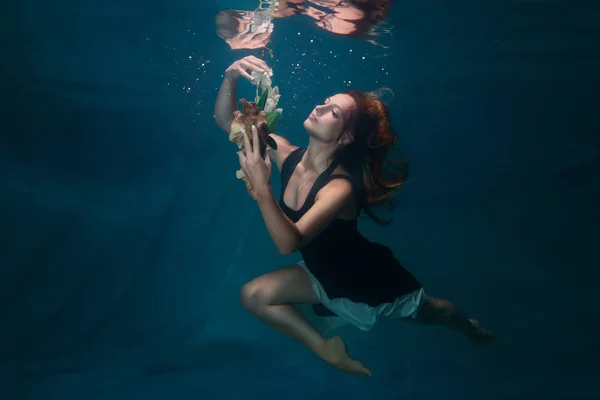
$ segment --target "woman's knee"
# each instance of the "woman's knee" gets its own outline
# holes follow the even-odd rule
[[[252,280],[243,286],[240,291],[240,302],[244,308],[253,313],[258,313],[263,308],[270,305],[272,297],[269,289],[256,280]]]
[[[440,323],[446,319],[451,318],[456,312],[455,306],[447,300],[435,298],[427,296],[419,310],[417,317],[417,322],[424,324],[435,324]]]
[[[319,302],[318,298],[312,287],[312,282],[304,270],[296,265],[262,275],[245,284],[242,288],[240,294],[240,301],[245,308],[253,313],[257,313],[269,306],[273,305],[296,304],[315,304]]]

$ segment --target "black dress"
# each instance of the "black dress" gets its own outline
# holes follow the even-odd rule
[[[413,295],[415,301],[420,302],[422,298],[422,286],[416,278],[402,266],[387,247],[367,240],[358,230],[356,218],[349,220],[336,219],[308,244],[299,250],[303,258],[303,264],[325,293],[328,300],[340,299],[348,304],[357,303],[372,309],[385,304],[388,310],[397,300],[406,296]],[[332,174],[338,164],[334,162],[317,178],[300,210],[293,210],[284,203],[284,194],[291,177],[306,149],[298,148],[290,154],[284,162],[281,169],[281,192],[279,204],[283,211],[293,222],[297,222],[311,208],[320,189],[333,179],[347,179],[353,182],[349,175]],[[318,315],[331,314],[337,312],[324,301],[322,306],[313,307]]]

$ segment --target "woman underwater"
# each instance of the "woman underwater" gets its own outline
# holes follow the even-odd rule
[[[299,251],[304,259],[292,266],[262,275],[245,284],[241,290],[240,301],[246,309],[272,327],[304,344],[326,362],[342,370],[360,375],[371,375],[370,371],[360,362],[351,358],[341,337],[324,338],[293,305],[298,304],[321,304],[345,320],[364,330],[370,330],[381,316],[425,324],[439,324],[461,331],[472,343],[488,342],[493,336],[475,320],[465,316],[451,302],[426,295],[419,281],[399,263],[388,248],[368,240],[357,230],[357,218],[362,211],[381,224],[371,207],[389,202],[393,191],[403,183],[406,174],[385,170],[384,158],[398,140],[392,128],[387,108],[374,94],[350,90],[333,95],[314,108],[303,124],[309,136],[309,143],[306,149],[295,146],[281,136],[272,134],[278,149],[268,151],[264,159],[260,155],[256,129],[246,133],[243,149],[238,153],[240,164],[255,191],[258,205],[269,233],[281,254],[288,254]],[[234,112],[237,108],[236,85],[240,76],[252,81],[251,72],[271,73],[267,63],[255,57],[249,56],[237,61],[227,68],[215,104],[215,118],[218,126],[229,134]],[[281,171],[281,194],[278,202],[275,198],[270,183],[272,160]],[[254,146],[250,145],[248,134],[252,134]]]

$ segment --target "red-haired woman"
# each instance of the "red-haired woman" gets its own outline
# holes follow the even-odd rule
[[[472,342],[488,342],[492,337],[478,322],[463,315],[451,302],[426,295],[419,281],[399,263],[388,248],[368,240],[357,229],[357,218],[362,211],[381,225],[386,223],[374,214],[373,207],[390,202],[392,194],[406,179],[406,168],[392,169],[384,160],[398,139],[392,128],[388,108],[373,94],[351,90],[331,96],[314,108],[303,124],[310,138],[306,149],[295,146],[281,136],[272,135],[277,143],[277,150],[270,150],[264,160],[257,147],[250,145],[248,135],[254,135],[254,145],[259,143],[256,130],[246,133],[244,148],[238,153],[241,166],[254,189],[259,207],[268,231],[282,255],[299,251],[304,259],[294,265],[258,277],[243,286],[240,297],[243,307],[272,327],[304,344],[325,361],[342,370],[361,375],[372,374],[363,364],[351,358],[341,337],[324,338],[293,305],[298,304],[313,304],[326,309],[363,330],[370,330],[381,316],[420,323],[444,325],[464,333]],[[252,56],[234,62],[227,70],[214,108],[217,125],[228,133],[237,104],[235,90],[238,77],[252,78],[249,72],[268,73],[270,69],[265,62]],[[281,170],[281,194],[277,202],[270,186],[271,160]]]

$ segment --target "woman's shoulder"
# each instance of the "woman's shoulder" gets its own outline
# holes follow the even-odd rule
[[[285,160],[290,154],[299,148],[299,146],[295,146],[284,137],[279,135],[273,134],[269,134],[275,141],[277,145],[277,150],[271,150],[270,154],[272,162],[276,164],[280,171]]]

